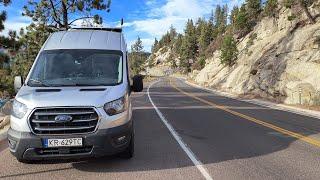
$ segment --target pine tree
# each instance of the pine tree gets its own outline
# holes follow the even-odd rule
[[[234,9],[231,10],[230,21],[231,25],[234,25],[236,23],[237,17],[239,13],[239,8],[240,7],[236,6],[232,8]]]
[[[5,12],[4,10],[0,12],[0,33],[3,29],[4,31],[5,26],[4,28],[4,21],[6,20],[7,16],[6,10]],[[2,5],[7,6],[10,2],[11,4],[11,0],[0,0],[0,5]]]
[[[182,52],[182,48],[183,38],[184,38],[182,34],[178,34],[177,37],[177,38],[174,44],[173,48],[173,52],[179,57],[181,56]]]
[[[144,64],[146,60],[145,55],[144,57],[143,45],[140,37],[138,36],[137,40],[135,42],[131,47],[131,52],[129,56],[130,68],[131,68],[133,73],[135,74],[139,74],[144,68]]]
[[[154,53],[156,53],[158,51],[158,47],[159,41],[158,42],[157,38],[155,38],[154,42],[151,48],[151,52]]]
[[[222,9],[220,5],[217,5],[215,12],[214,19],[215,26],[220,27],[221,23],[221,17]]]
[[[27,6],[24,6],[24,10],[23,15],[31,17],[34,22],[40,23],[44,23],[53,22],[52,25],[67,29],[68,29],[71,24],[77,20],[90,18],[94,19],[94,22],[98,24],[102,24],[102,18],[98,14],[89,17],[88,15],[95,11],[99,11],[104,10],[108,13],[110,10],[111,0],[103,1],[105,0],[28,0]],[[78,18],[71,20],[71,19],[75,13],[81,14],[81,13],[85,16]]]
[[[211,41],[212,40],[216,38],[216,36],[214,32],[215,32],[214,21],[214,11],[212,11],[208,22],[208,26],[210,29],[211,34],[210,37]]]
[[[176,69],[177,68],[177,64],[173,53],[170,53],[168,59],[168,61],[173,69]]]
[[[142,52],[143,48],[143,46],[141,38],[138,36],[137,40],[135,42],[131,47],[131,51],[135,53],[139,53]]]
[[[238,52],[236,42],[234,39],[231,35],[226,35],[223,40],[221,47],[221,63],[226,65],[231,66],[234,64],[237,59]]]
[[[189,71],[191,70],[190,68],[191,64],[189,62],[190,60],[194,61],[197,53],[197,40],[195,27],[192,20],[188,20],[187,25],[185,30],[185,34],[182,43],[182,48],[181,61],[180,65],[185,71]]]
[[[267,16],[271,17],[275,17],[278,10],[278,0],[267,0],[266,3],[266,4],[264,8],[264,14]]]
[[[219,34],[223,34],[225,31],[227,25],[228,11],[228,6],[226,5],[225,4],[222,8],[219,4],[216,8],[214,18],[214,20],[217,32],[217,36]]]
[[[235,33],[239,35],[239,37],[243,37],[244,36],[251,31],[251,26],[249,22],[249,16],[244,5],[242,5],[235,19],[234,25]]]
[[[175,28],[171,25],[168,33],[170,38],[170,45],[173,45],[174,41],[176,38],[178,34]]]
[[[212,36],[212,28],[210,22],[205,23],[202,27],[200,31],[199,42],[199,53],[201,56],[205,56],[205,52],[209,45],[212,40],[213,40],[211,34]]]
[[[206,27],[206,23],[205,19],[201,18],[198,18],[198,19],[195,25],[196,29],[196,35],[199,39],[201,33],[201,29],[202,30],[205,25]]]
[[[47,39],[50,34],[50,33],[54,32],[54,30],[43,24],[37,24],[31,23],[30,25],[26,27],[26,32],[20,30],[21,34],[20,32],[19,43],[23,46],[17,55],[20,59],[22,65],[27,67],[20,68],[25,70],[27,71],[20,74],[14,74],[17,75],[26,75],[30,67],[33,63],[41,47]]]
[[[262,11],[262,4],[261,0],[246,0],[245,2],[248,15],[248,18],[249,16],[251,21],[255,21],[257,20],[259,16]]]

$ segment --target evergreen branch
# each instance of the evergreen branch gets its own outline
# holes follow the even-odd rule
[[[56,23],[60,25],[58,26],[63,26],[61,22],[60,23],[60,18],[58,21],[57,17],[58,19],[57,14],[55,7],[55,6],[52,0],[50,0],[50,3],[52,7],[54,15],[53,18]]]

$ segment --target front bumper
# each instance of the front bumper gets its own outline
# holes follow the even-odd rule
[[[9,128],[8,135],[9,148],[11,152],[17,159],[24,160],[32,160],[57,159],[81,158],[103,156],[107,155],[111,155],[119,153],[125,150],[129,145],[129,143],[133,134],[133,125],[132,120],[123,125],[116,127],[108,129],[102,129],[92,134],[76,135],[71,134],[58,136],[36,135],[26,132],[19,132]],[[48,138],[53,138],[57,139],[64,138],[83,138],[83,147],[58,148],[45,148],[43,144],[42,140]],[[117,139],[121,137],[125,137],[126,138],[121,138],[121,142]]]

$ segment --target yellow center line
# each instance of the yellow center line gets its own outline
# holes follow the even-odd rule
[[[171,86],[175,89],[182,93],[199,101],[211,106],[211,107],[216,109],[217,108],[224,111],[237,116],[255,123],[274,130],[286,135],[293,137],[310,144],[315,146],[320,147],[320,141],[300,134],[295,132],[290,131],[274,125],[263,121],[246,115],[232,110],[227,108],[227,107],[216,104],[196,96],[190,93],[184,91],[179,88],[174,84],[172,83],[171,79],[169,79],[170,83]]]

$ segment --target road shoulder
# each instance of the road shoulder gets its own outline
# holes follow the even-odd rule
[[[187,84],[193,87],[200,89],[216,94],[237,100],[250,103],[253,104],[278,110],[289,112],[314,118],[320,119],[320,112],[318,111],[311,110],[294,107],[283,104],[279,104],[263,100],[257,99],[246,99],[240,98],[233,94],[208,88],[204,87],[194,83],[190,82],[183,78],[177,78],[183,81]]]

